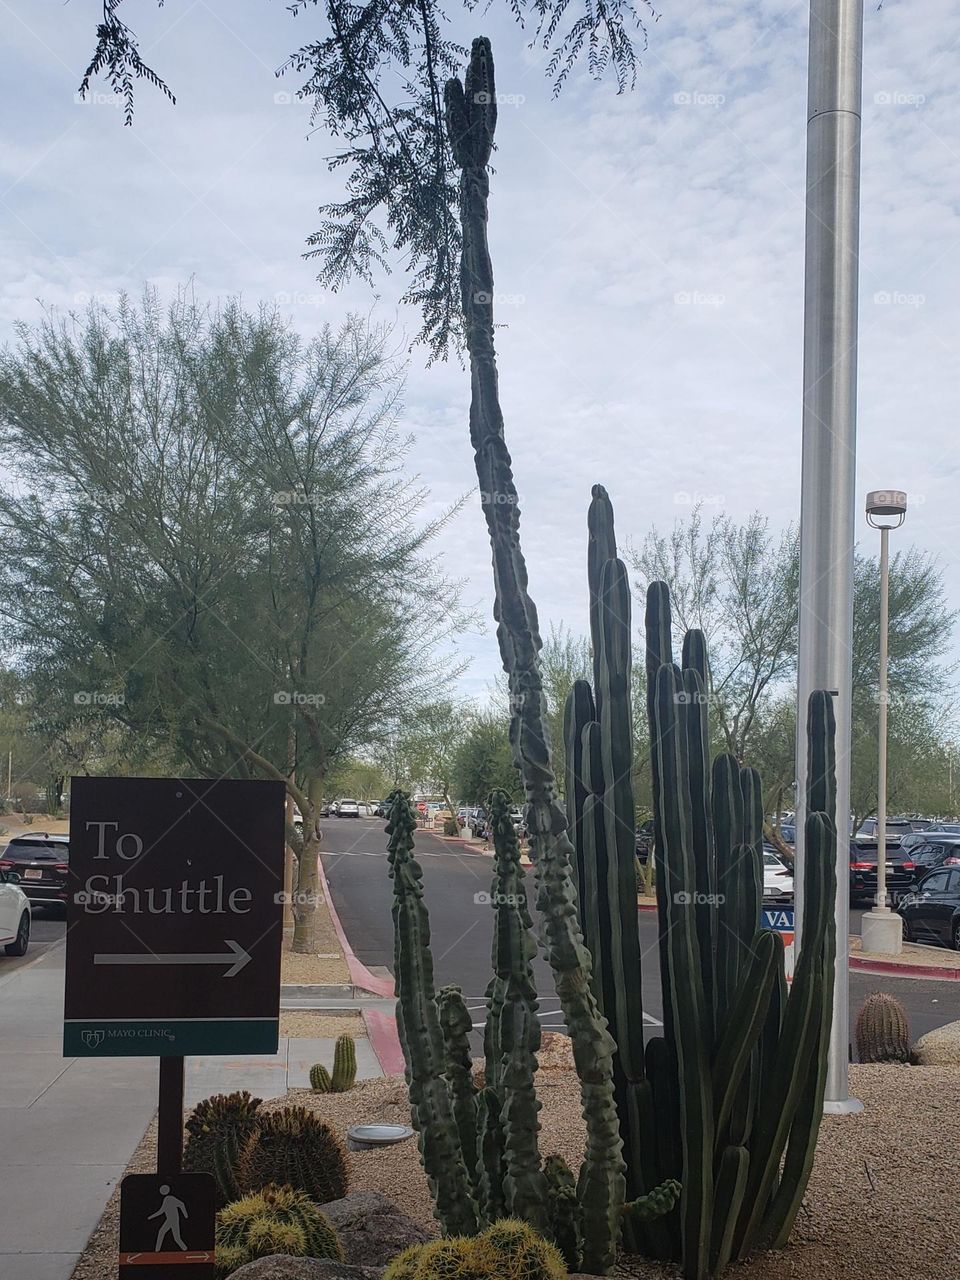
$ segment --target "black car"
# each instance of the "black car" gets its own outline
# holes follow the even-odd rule
[[[878,846],[877,841],[857,838],[850,841],[850,900],[852,904],[866,901],[873,902],[877,892],[877,876]],[[895,904],[913,885],[917,874],[912,854],[902,851],[897,843],[888,843],[886,850],[886,884],[888,893]]]
[[[935,820],[914,818],[887,817],[885,825],[888,840],[894,837],[901,837],[908,834],[926,831],[937,826]],[[876,839],[877,831],[877,820],[874,816],[864,820],[856,834],[856,839]]]
[[[960,867],[943,867],[926,875],[898,904],[897,910],[903,920],[904,936],[908,941],[946,945],[960,951]]]
[[[942,866],[960,866],[960,836],[931,831],[920,845],[913,844],[909,850],[909,857],[914,861],[916,868],[915,878],[919,880],[922,876]]]
[[[65,834],[51,834],[44,832],[31,832],[12,839],[0,855],[0,870],[13,870],[19,875],[21,888],[33,906],[66,906],[68,894],[68,873],[69,837]]]
[[[635,853],[642,866],[646,864],[653,847],[654,839],[654,825],[652,821],[646,821],[637,827],[635,831]]]

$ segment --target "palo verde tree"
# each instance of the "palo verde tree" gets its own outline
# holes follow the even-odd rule
[[[76,690],[88,691],[88,710],[156,743],[200,775],[281,778],[303,815],[303,834],[288,828],[299,862],[295,948],[313,950],[320,803],[329,771],[348,754],[370,744],[390,717],[419,705],[447,676],[436,647],[456,623],[456,588],[440,578],[427,547],[442,521],[421,522],[422,491],[401,470],[405,443],[396,430],[402,374],[388,352],[388,335],[352,319],[306,343],[272,313],[245,314],[236,303],[210,313],[182,298],[165,313],[149,292],[140,307],[124,299],[114,315],[94,308],[85,317],[20,328],[18,346],[0,356],[0,449],[8,476],[41,476],[43,484],[14,480],[0,494],[0,522],[7,551],[0,574],[0,608],[7,638],[25,674],[39,674],[72,712]],[[449,604],[436,623],[429,603],[438,591]]]
[[[701,628],[710,643],[709,693],[716,734],[714,745],[759,768],[764,779],[766,812],[793,807],[795,732],[794,690],[798,623],[799,544],[797,530],[792,525],[780,534],[771,533],[768,520],[756,512],[742,524],[722,513],[707,521],[698,507],[665,534],[653,528],[631,557],[641,583],[664,579],[670,586],[678,626]],[[948,744],[954,710],[954,668],[943,660],[957,616],[947,603],[941,570],[930,556],[914,547],[898,552],[891,561],[889,652],[890,802],[913,809],[923,807],[925,769],[915,769],[910,762],[935,760],[944,779],[949,771]],[[868,816],[876,802],[879,660],[879,567],[876,559],[857,551],[854,568],[853,691],[851,790],[855,817]]]
[[[452,37],[451,13],[437,0],[358,0],[291,0],[286,10],[317,24],[280,70],[301,78],[298,96],[313,103],[313,120],[338,144],[328,168],[344,177],[344,198],[320,206],[321,226],[307,239],[323,285],[335,290],[353,275],[369,282],[394,256],[406,263],[409,279],[403,300],[420,310],[423,324],[418,336],[436,358],[463,337],[459,271],[462,240],[458,208],[459,172],[444,123],[444,83],[460,69],[468,51]],[[651,0],[588,0],[572,9],[566,0],[506,0],[530,44],[543,50],[556,94],[581,60],[592,77],[612,76],[620,93],[634,84],[640,52],[646,47],[645,17],[656,15]],[[126,124],[133,120],[135,82],[143,79],[175,102],[173,90],[142,58],[134,31],[121,19],[122,0],[102,0],[95,48],[80,87],[85,94],[94,78],[104,76],[124,103]],[[472,13],[474,0],[463,0],[464,9]]]

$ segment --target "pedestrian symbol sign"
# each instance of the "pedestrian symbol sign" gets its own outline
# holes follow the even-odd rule
[[[204,1173],[128,1175],[121,1184],[121,1208],[119,1274],[120,1280],[156,1280],[169,1276],[179,1280],[215,1280],[215,1246],[216,1184],[212,1175]]]

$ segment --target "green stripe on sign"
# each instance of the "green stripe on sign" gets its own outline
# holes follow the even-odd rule
[[[251,1019],[216,1019],[72,1020],[64,1023],[64,1057],[85,1057],[145,1056],[149,1057],[248,1054],[273,1054],[277,1052],[279,1041],[279,1020],[275,1018]]]

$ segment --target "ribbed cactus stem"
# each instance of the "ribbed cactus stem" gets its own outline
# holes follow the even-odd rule
[[[440,989],[436,999],[445,1052],[444,1074],[448,1085],[458,1132],[461,1155],[472,1185],[476,1187],[479,1175],[478,1162],[478,1111],[477,1090],[474,1083],[469,1039],[472,1029],[472,1019],[463,998],[460,986],[450,985]]]
[[[421,1157],[434,1200],[435,1213],[447,1233],[473,1234],[479,1226],[477,1206],[461,1148],[453,1107],[443,1074],[444,1046],[435,999],[428,913],[423,901],[422,872],[414,856],[415,817],[408,797],[400,791],[391,795],[388,826],[390,871],[394,893],[393,915],[396,943],[397,1023],[405,1058],[412,1117],[418,1135]]]
[[[531,963],[538,949],[533,936],[517,834],[511,817],[510,798],[501,789],[492,794],[489,803],[495,855],[493,894],[495,921],[493,960],[496,976],[505,982],[499,1034],[501,1061],[498,1090],[502,1106],[503,1152],[506,1171],[504,1193],[507,1212],[543,1232],[549,1229],[545,1182],[541,1168],[538,1141],[540,1104],[533,1084],[541,1038],[536,983]]]
[[[554,970],[557,992],[571,1038],[580,1082],[586,1131],[586,1155],[579,1186],[587,1232],[584,1265],[598,1273],[613,1267],[625,1182],[612,1079],[613,1043],[590,989],[591,959],[583,944],[576,916],[576,890],[572,880],[571,849],[563,810],[558,803],[546,728],[546,709],[538,658],[541,646],[536,609],[527,589],[527,571],[520,546],[518,497],[505,440],[497,377],[493,316],[494,278],[487,240],[490,157],[497,114],[493,61],[489,40],[475,39],[465,81],[449,80],[445,90],[447,131],[455,163],[460,169],[460,207],[462,231],[461,292],[472,384],[470,430],[480,490],[495,497],[484,505],[493,558],[498,639],[511,702],[511,746],[525,786],[532,850],[536,862],[537,892],[549,962]]]
[[[325,1065],[317,1063],[310,1068],[309,1076],[311,1087],[314,1092],[323,1093],[329,1093],[333,1091],[332,1080],[329,1072]]]
[[[343,1092],[352,1088],[355,1082],[357,1069],[356,1048],[353,1038],[347,1034],[342,1034],[335,1043],[334,1064],[331,1082],[333,1092]]]
[[[683,706],[683,680],[677,667],[664,665],[657,673],[654,695],[654,716],[659,788],[657,810],[665,862],[670,866],[667,951],[679,1084],[683,1170],[680,1216],[682,1262],[687,1280],[700,1280],[707,1275],[712,1224],[714,1120],[712,1086],[707,1048],[710,1022],[703,989],[695,912],[696,872],[690,812],[685,802],[689,792],[688,741],[678,710]]]
[[[910,1062],[910,1037],[907,1016],[902,1004],[894,997],[882,992],[876,992],[867,997],[857,1016],[855,1031],[858,1058],[862,1063],[905,1062]]]

